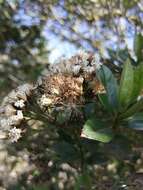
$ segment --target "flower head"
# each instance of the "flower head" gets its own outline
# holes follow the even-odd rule
[[[18,140],[21,136],[21,131],[22,133],[21,129],[19,129],[15,127],[11,129],[10,128],[8,135],[11,142],[17,142]]]
[[[21,99],[21,100],[16,101],[14,104],[15,107],[20,108],[24,108],[25,107],[24,100]]]

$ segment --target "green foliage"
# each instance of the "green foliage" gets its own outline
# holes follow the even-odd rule
[[[113,109],[114,111],[114,109],[118,109],[118,87],[117,82],[112,73],[111,70],[107,67],[103,65],[100,70],[97,71],[97,75],[99,79],[102,83],[104,86],[106,90],[108,101],[110,105]]]
[[[139,65],[134,68],[134,81],[133,85],[132,98],[134,100],[137,98],[141,91],[143,87],[143,65],[141,62]]]
[[[135,35],[134,44],[134,50],[137,57],[138,62],[143,61],[143,35],[140,33]]]
[[[126,107],[130,102],[132,98],[133,87],[134,77],[134,73],[133,66],[131,64],[129,58],[124,65],[123,71],[121,77],[120,85],[119,94],[119,102],[121,107],[125,107],[124,106]]]
[[[143,101],[142,97],[143,83],[143,64],[139,63],[137,66],[133,66],[129,58],[125,62],[119,83],[119,88],[116,80],[113,74],[110,69],[103,65],[97,72],[98,79],[101,81],[105,89],[105,93],[101,94],[98,94],[99,101],[101,104],[102,109],[107,112],[103,112],[103,116],[99,118],[96,114],[86,121],[83,127],[81,136],[90,139],[95,140],[106,143],[111,141],[118,133],[117,133],[122,125],[136,130],[143,130],[143,116],[141,112],[143,109]],[[122,124],[126,122],[126,125]]]
[[[82,133],[81,137],[82,136],[89,139],[95,140],[106,143],[112,140],[113,136],[112,130],[109,127],[109,123],[107,126],[107,122],[104,122],[98,119],[93,118],[88,120],[87,120],[85,124],[84,125]]]

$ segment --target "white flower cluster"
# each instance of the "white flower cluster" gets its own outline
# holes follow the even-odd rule
[[[38,105],[45,106],[50,106],[48,105],[52,104],[52,99],[51,99],[45,96],[47,95],[43,94],[39,101],[41,102],[39,102],[40,104]]]
[[[16,126],[19,126],[24,118],[23,113],[23,109],[25,108],[27,99],[30,95],[32,91],[33,87],[33,86],[29,84],[25,84],[20,86],[15,90],[14,90],[6,97],[2,103],[2,107],[0,109],[0,130],[6,133],[8,135],[6,135],[11,142],[16,142],[21,136],[21,129],[16,128]]]
[[[20,108],[24,108],[25,106],[25,101],[21,99],[21,100],[16,101],[14,104],[15,107]]]
[[[66,73],[70,74],[77,75],[84,73],[90,74],[95,73],[96,70],[100,69],[101,65],[102,65],[99,54],[97,53],[93,54],[82,51],[76,56],[73,56],[71,59],[67,60],[60,60],[60,63],[57,63],[53,65],[50,67],[50,72],[48,73]]]
[[[14,90],[4,99],[2,103],[2,107],[0,107],[0,130],[6,132],[9,139],[13,142],[17,141],[21,136],[21,129],[17,128],[21,123],[24,118],[23,113],[24,110],[29,96],[31,96],[31,93],[36,93],[36,88],[40,89],[41,84],[42,85],[43,81],[41,78],[39,81],[38,79],[38,84],[33,87],[33,86],[29,84],[25,84],[20,86],[15,90]],[[48,73],[45,74],[49,76],[49,77],[56,73],[57,74],[69,74],[70,77],[67,79],[70,81],[65,80],[70,83],[69,84],[68,91],[71,86],[71,92],[66,93],[71,99],[71,101],[75,101],[72,96],[73,96],[78,99],[78,94],[81,94],[81,90],[82,82],[77,81],[76,78],[77,78],[81,77],[83,81],[86,77],[87,77],[93,74],[95,74],[96,70],[100,69],[100,68],[102,64],[100,59],[99,54],[97,54],[87,53],[82,51],[78,55],[74,56],[70,59],[66,60],[61,60],[60,63],[52,66],[50,66]],[[59,96],[59,92],[57,88],[54,88],[54,84],[53,86],[50,90],[51,96],[49,97],[41,92],[40,93],[39,105],[43,107],[51,105],[54,101],[59,101],[59,97],[54,99],[51,97]],[[58,83],[58,85],[62,84],[64,90],[65,85],[65,81],[61,82],[59,78],[54,80]],[[61,102],[63,101],[61,96],[60,98]],[[73,76],[76,81],[73,81]],[[73,95],[70,94],[72,91]],[[77,90],[74,92],[75,88]],[[38,96],[38,93],[35,95]],[[79,84],[79,86],[77,85],[75,84]],[[63,80],[62,77],[61,80]],[[76,92],[77,94],[74,93]]]
[[[21,136],[22,130],[15,127],[11,129],[10,128],[8,135],[9,138],[11,142],[17,142],[17,141]]]

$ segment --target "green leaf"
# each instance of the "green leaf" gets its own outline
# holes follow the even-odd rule
[[[127,111],[120,115],[120,118],[123,119],[130,117],[141,110],[142,108],[143,110],[143,99],[138,100],[140,101],[136,101],[138,102],[133,105],[128,109],[127,110]]]
[[[99,100],[106,110],[107,110],[110,114],[113,110],[110,105],[108,101],[108,98],[106,94],[98,94],[98,96]]]
[[[114,110],[118,108],[118,87],[117,82],[115,78],[110,69],[104,65],[103,65],[100,70],[97,71],[97,76],[101,82],[104,86],[106,90],[109,104],[111,105]]]
[[[134,41],[134,50],[137,57],[138,61],[143,61],[143,36],[140,32],[139,34],[136,34]]]
[[[139,96],[141,91],[143,88],[143,63],[140,63],[136,68],[135,66],[134,73],[134,82],[132,94],[132,99],[134,100]]]
[[[134,81],[134,73],[133,66],[131,64],[129,59],[127,59],[126,63],[124,65],[123,71],[121,77],[119,92],[119,101],[120,105],[124,107],[124,106],[126,107],[130,102],[132,98],[133,87]]]
[[[143,90],[143,62],[141,62],[139,63],[140,73],[140,89]]]
[[[128,125],[128,127],[136,130],[143,130],[143,113],[138,113],[140,114],[137,114],[129,120]]]
[[[84,137],[89,139],[96,140],[102,142],[107,143],[111,141],[113,137],[113,134],[111,129],[106,127],[106,124],[104,122],[94,118],[87,120],[83,128],[82,132],[81,137]]]

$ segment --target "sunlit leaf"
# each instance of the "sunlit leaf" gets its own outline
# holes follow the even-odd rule
[[[140,93],[143,88],[143,63],[140,63],[136,68],[135,66],[134,73],[134,81],[132,94],[132,98],[133,100],[137,98],[138,97]]]
[[[84,137],[90,139],[95,140],[106,143],[110,142],[112,140],[113,136],[112,130],[106,126],[104,122],[101,121],[94,118],[87,120],[83,128],[82,132],[81,137]]]
[[[135,35],[134,44],[134,50],[137,57],[138,61],[143,61],[143,35],[140,33]]]
[[[129,59],[127,59],[126,63],[124,65],[123,71],[121,77],[119,92],[119,99],[120,105],[124,107],[124,106],[126,107],[131,100],[132,99],[132,95],[134,80],[134,73],[133,66],[131,64]]]
[[[143,99],[141,99],[138,101],[128,109],[127,108],[126,112],[122,113],[120,117],[120,118],[125,119],[123,118],[127,118],[131,116],[142,109],[143,109]]]

